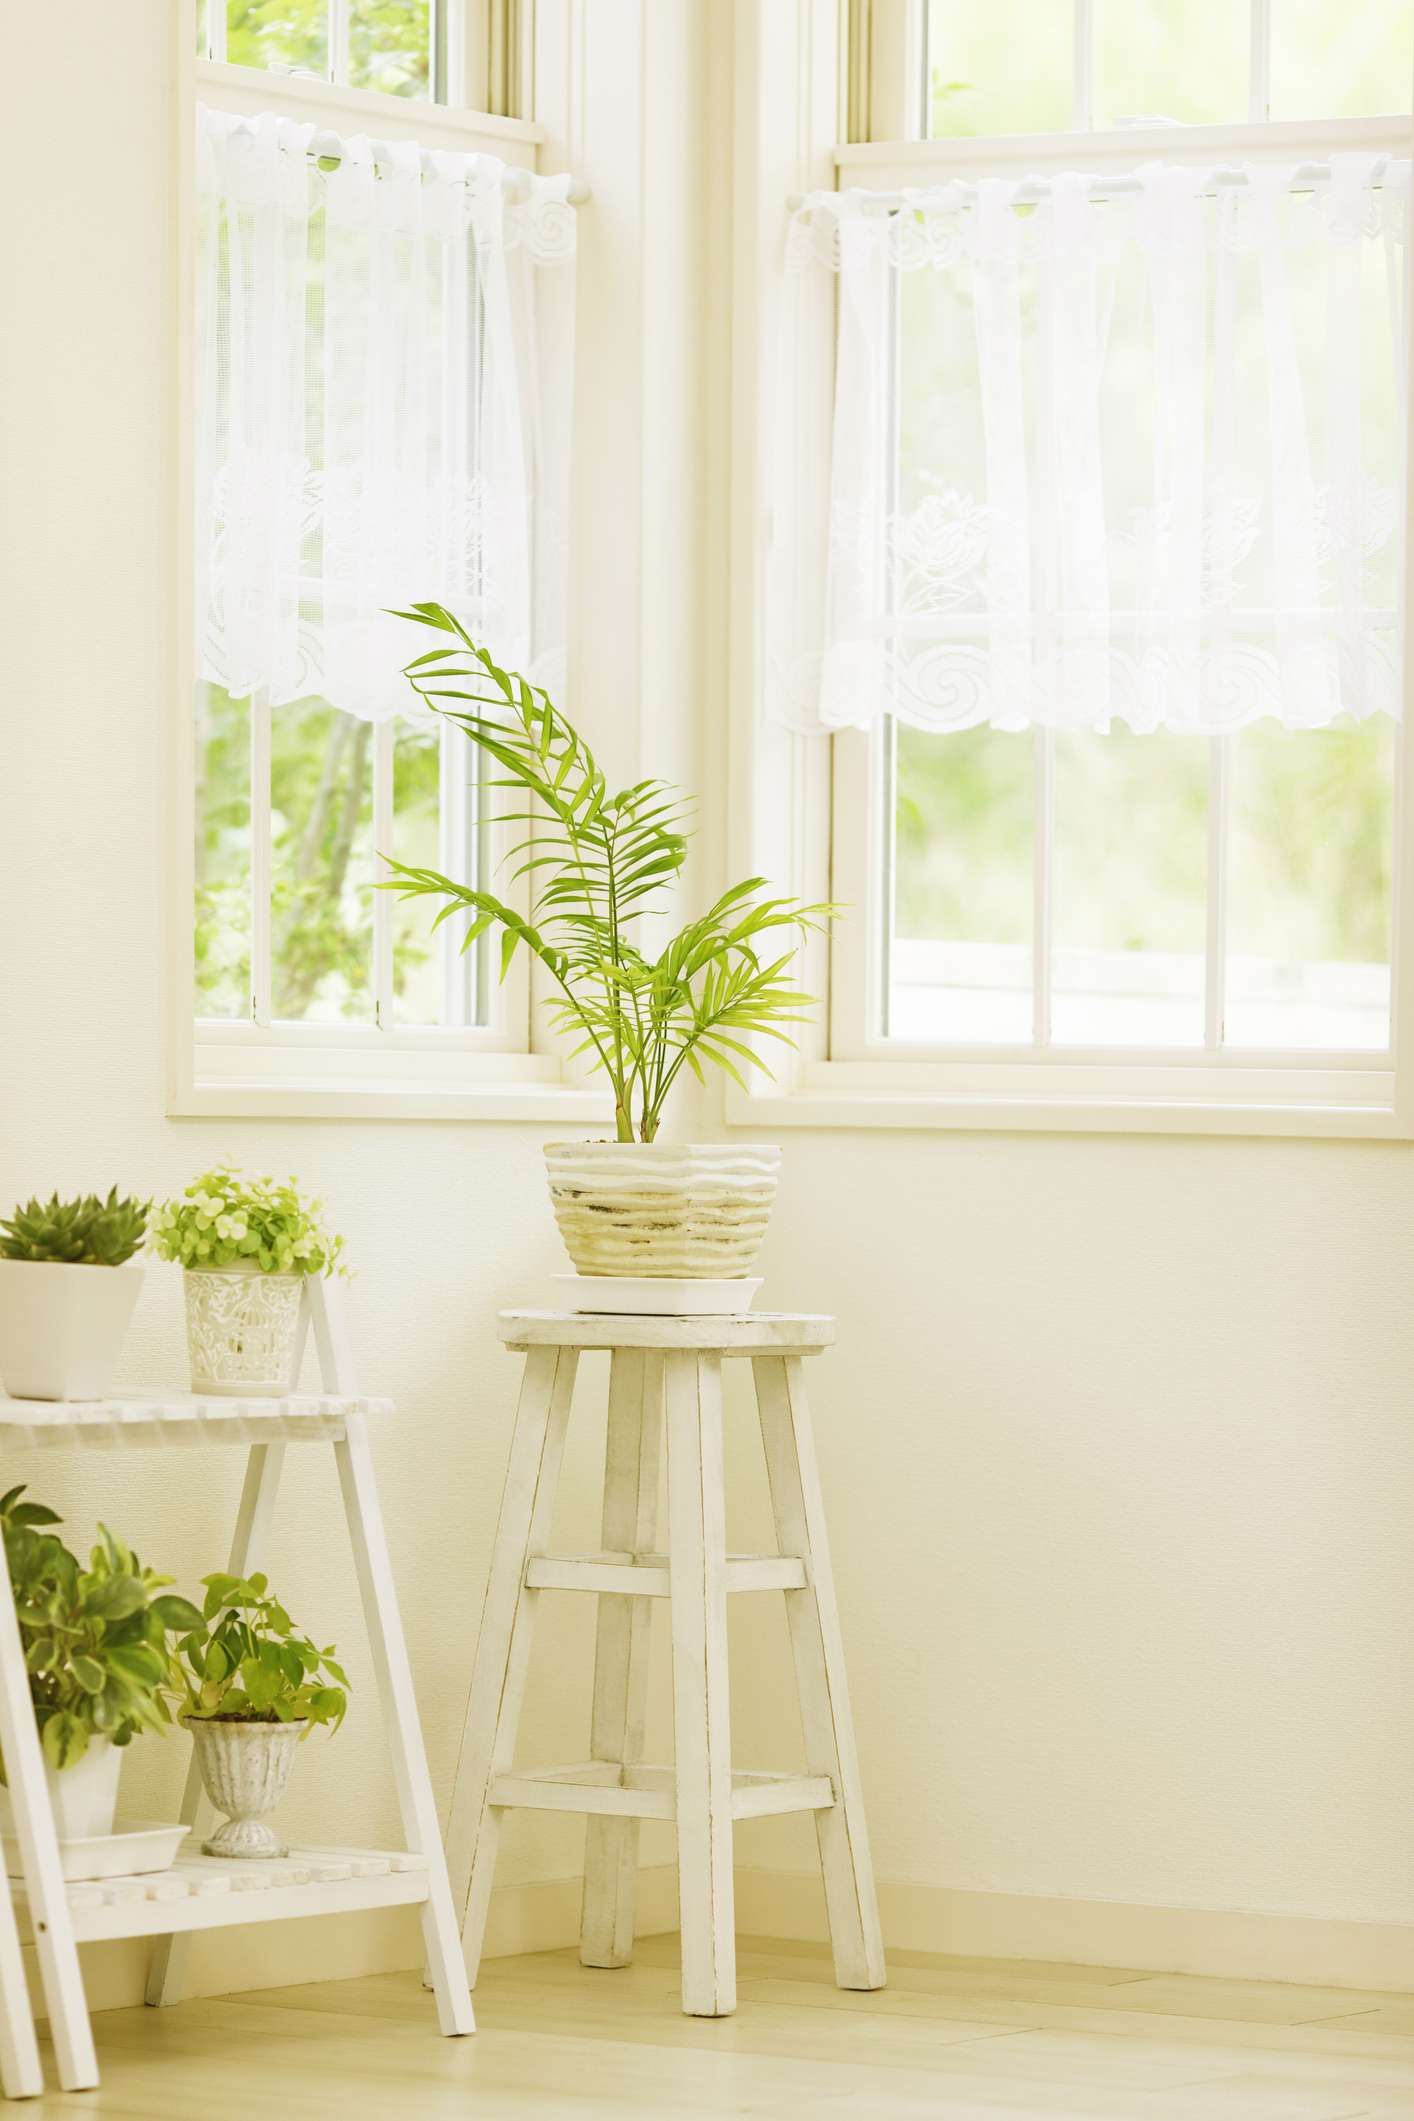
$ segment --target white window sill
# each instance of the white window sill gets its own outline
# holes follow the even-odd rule
[[[613,1121],[612,1099],[607,1090],[568,1080],[555,1056],[499,1051],[468,1036],[409,1035],[395,1045],[361,1028],[333,1035],[314,1026],[287,1027],[273,1037],[254,1035],[243,1025],[210,1027],[196,1040],[191,1070],[172,1084],[167,1105],[169,1116],[520,1122],[597,1127]]]
[[[725,1117],[735,1126],[786,1128],[1142,1134],[1414,1140],[1414,1115],[1396,1106],[1393,1071],[1387,1066],[1355,1069],[1071,1068],[1001,1064],[992,1067],[898,1062],[819,1062],[804,1067],[798,1084],[728,1091]]]

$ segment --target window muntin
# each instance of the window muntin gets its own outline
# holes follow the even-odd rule
[[[889,724],[869,741],[878,823],[864,839],[847,832],[842,896],[852,882],[876,895],[863,1024],[837,1003],[834,1022],[843,1052],[996,1052],[1000,1056],[1228,1059],[1388,1055],[1397,730],[1379,715],[1358,727],[1291,733],[1260,722],[1227,738],[1114,733],[1089,737],[976,729],[939,735]],[[1270,10],[1210,5],[1181,10],[1100,0],[1063,0],[1024,8],[1028,67],[1013,65],[1019,25],[1002,5],[933,0],[927,11],[928,128],[935,139],[999,134],[1156,121],[1155,157],[1170,123],[1225,123],[1267,115],[1311,120],[1305,141],[1284,140],[1283,156],[1322,160],[1331,147],[1322,120],[1409,109],[1414,53],[1414,4],[1396,0],[1353,11],[1324,0],[1274,0]],[[945,273],[900,280],[896,505],[918,507],[941,461],[965,471],[979,444],[966,419],[968,330],[946,329],[961,307]],[[1403,377],[1378,329],[1364,331],[1367,464],[1398,467]],[[1318,330],[1325,286],[1294,279],[1297,329]],[[866,880],[848,850],[874,842],[879,851]],[[1056,167],[1085,168],[1082,142]],[[1384,291],[1364,288],[1372,319]],[[1387,553],[1393,602],[1397,540]],[[908,343],[932,341],[921,363]]]

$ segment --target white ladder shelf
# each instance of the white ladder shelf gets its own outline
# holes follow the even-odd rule
[[[26,1909],[37,1954],[61,2086],[66,2092],[95,2088],[99,2078],[77,1952],[77,1942],[145,1935],[156,1938],[146,2001],[157,2006],[180,1998],[185,1933],[235,1924],[410,1904],[422,1906],[423,1943],[443,2035],[469,2034],[475,2029],[466,1975],[368,1443],[367,1421],[390,1413],[390,1402],[358,1396],[340,1314],[328,1283],[306,1281],[295,1377],[312,1328],[325,1392],[263,1399],[209,1398],[154,1391],[96,1404],[0,1400],[0,1448],[245,1445],[249,1459],[229,1560],[230,1573],[243,1575],[260,1566],[288,1442],[323,1442],[333,1447],[407,1844],[401,1851],[296,1847],[280,1862],[224,1862],[199,1853],[210,1815],[193,1759],[180,1815],[193,1830],[170,1872],[65,1885],[7,1568],[0,1568],[0,1745],[7,1767],[24,1880],[0,1880],[0,2085],[8,2099],[42,2095],[43,2077],[21,1960],[16,1905]]]

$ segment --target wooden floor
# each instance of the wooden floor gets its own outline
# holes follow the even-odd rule
[[[677,2121],[700,2116],[940,2121],[940,2117],[1120,2116],[1130,2121],[1331,2121],[1414,2116],[1414,1997],[1147,1974],[1131,1970],[891,1954],[891,1987],[877,1995],[838,1992],[821,1948],[772,1939],[741,1940],[739,2012],[729,2021],[688,2020],[678,2012],[674,1938],[643,1939],[635,1966],[614,1973],[581,1970],[572,1950],[486,1963],[475,2000],[481,2029],[473,2040],[442,2040],[417,1975],[393,1975],[105,2014],[94,2020],[104,2085],[97,2094],[52,2096],[17,2113],[124,2115],[136,2121],[232,2121],[255,2113],[279,2121],[439,2121],[439,2117],[535,2117],[535,2121]]]

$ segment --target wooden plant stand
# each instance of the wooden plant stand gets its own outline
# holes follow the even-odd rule
[[[245,1575],[260,1566],[288,1442],[332,1444],[368,1632],[406,1841],[405,1850],[295,1849],[281,1862],[247,1863],[204,1858],[199,1845],[212,1817],[193,1760],[180,1812],[193,1831],[171,1871],[65,1886],[8,1573],[0,1567],[0,1730],[24,1879],[0,1883],[0,2082],[8,2098],[38,2095],[44,2086],[22,1971],[12,1897],[29,1912],[62,2089],[88,2090],[100,2082],[76,1947],[82,1941],[132,1936],[155,1937],[146,2001],[155,2005],[178,2001],[186,1933],[234,1924],[411,1904],[421,1906],[423,1941],[442,2034],[470,2034],[474,2021],[367,1436],[367,1421],[390,1412],[389,1402],[357,1397],[334,1290],[312,1278],[306,1285],[300,1340],[313,1328],[325,1394],[250,1400],[152,1392],[98,1404],[0,1400],[0,1448],[237,1445],[248,1447],[247,1470],[229,1562],[231,1574]]]
[[[830,1319],[766,1314],[722,1319],[516,1312],[501,1315],[500,1338],[527,1357],[482,1622],[448,1837],[449,1865],[465,1912],[462,1943],[473,1981],[480,1958],[503,1812],[513,1806],[588,1813],[580,1960],[588,1966],[619,1967],[632,1957],[638,1824],[645,1817],[677,1824],[684,2011],[708,2017],[736,2007],[732,1843],[735,1819],[804,1810],[814,1812],[839,1986],[867,1990],[884,1986],[885,1969],[802,1360],[834,1338]],[[769,1589],[785,1594],[806,1749],[804,1773],[732,1772],[725,1606],[729,1593]],[[545,1589],[599,1594],[590,1760],[534,1772],[512,1766],[536,1601]],[[546,1551],[578,1357],[582,1350],[611,1351],[602,1553],[555,1557]],[[721,1360],[751,1358],[777,1532],[778,1554],[740,1557],[726,1552],[722,1447]],[[653,1600],[668,1599],[672,1614],[675,1766],[643,1765],[645,1690]],[[657,1548],[657,1477],[665,1409],[669,1552]]]

